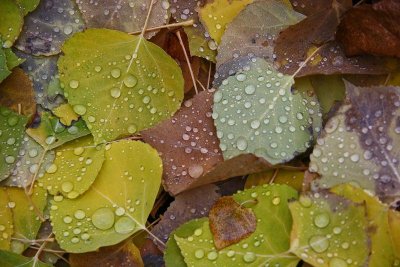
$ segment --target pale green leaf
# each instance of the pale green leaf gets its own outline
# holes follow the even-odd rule
[[[22,10],[23,15],[25,15],[32,11],[36,9],[36,8],[39,4],[40,0],[13,0],[19,5],[21,12]]]
[[[30,258],[10,252],[0,250],[0,266],[5,267],[51,267],[51,265],[44,263],[40,261],[36,258]]]
[[[195,56],[202,57],[212,62],[216,62],[217,46],[215,42],[210,38],[205,36],[202,27],[200,23],[197,27],[184,27],[184,30],[187,36],[188,40],[189,48],[191,56]]]
[[[147,41],[142,36],[132,36],[118,31],[102,29],[90,29],[82,33],[77,34],[66,42],[63,48],[64,55],[60,59],[58,63],[62,83],[64,84],[65,95],[77,114],[82,115],[94,137],[95,143],[114,140],[119,137],[136,133],[141,130],[152,126],[164,119],[171,117],[180,106],[183,96],[183,80],[182,73],[176,62],[159,47]]]
[[[17,66],[24,62],[24,59],[20,58],[13,52],[11,48],[7,48],[5,49],[4,50],[5,55],[7,62],[7,66],[9,70],[11,70]]]
[[[156,151],[148,145],[137,141],[123,140],[106,145],[105,155],[106,159],[100,172],[90,189],[78,198],[74,199],[68,199],[55,195],[51,208],[50,214],[54,232],[57,240],[61,247],[69,252],[78,253],[93,251],[100,247],[112,245],[120,242],[139,230],[143,230],[149,214],[152,208],[159,189],[162,172],[162,163]]]
[[[0,27],[0,38],[3,42],[3,48],[10,48],[18,37],[20,33],[23,23],[23,16],[20,10],[18,5],[16,4],[14,0],[0,0],[0,16],[1,20]]]
[[[5,55],[5,51],[1,46],[0,48],[0,82],[4,80],[5,78],[11,74],[11,72],[8,67],[7,62],[6,53]],[[0,46],[2,43],[0,39],[0,41]]]
[[[94,145],[92,136],[88,136],[77,139],[57,148],[56,151],[56,157],[53,163],[47,167],[46,172],[43,177],[39,180],[42,186],[48,190],[50,194],[54,195],[61,194],[65,197],[70,198],[75,198],[82,194],[88,189],[95,180],[104,162],[104,146],[101,145],[97,146]]]
[[[299,260],[297,257],[289,252],[289,247],[290,231],[292,224],[292,220],[288,206],[288,200],[297,199],[297,192],[293,189],[287,186],[281,185],[266,185],[248,189],[243,192],[239,192],[233,196],[236,201],[246,207],[251,208],[257,218],[257,229],[247,238],[238,243],[217,251],[213,243],[213,237],[210,230],[208,221],[204,222],[202,226],[192,231],[192,235],[185,237],[174,236],[177,243],[188,266],[274,266],[278,265],[282,267],[286,266],[295,267]]]
[[[9,207],[9,200],[8,198],[6,189],[2,187],[0,187],[0,249],[5,250],[10,250],[11,248],[11,238],[13,234],[14,230],[13,229],[13,223],[12,212],[10,208]],[[1,256],[0,259],[1,261]]]
[[[214,95],[214,101],[213,116],[220,142],[220,147],[226,160],[241,154],[252,153],[259,157],[263,158],[272,164],[282,163],[290,160],[310,147],[316,134],[320,131],[321,124],[319,106],[315,96],[310,96],[305,92],[300,92],[292,89],[294,82],[293,77],[282,74],[276,71],[272,65],[263,59],[259,58],[251,62],[249,68],[225,80]]]
[[[365,266],[368,258],[369,252],[367,229],[367,223],[364,206],[353,203],[336,195],[323,191],[319,193],[301,195],[299,200],[289,204],[293,219],[293,226],[291,236],[291,251],[303,260],[316,267],[340,267],[344,266],[348,267]]]

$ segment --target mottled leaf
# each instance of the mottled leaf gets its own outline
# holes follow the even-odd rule
[[[139,230],[143,230],[159,189],[162,171],[162,163],[155,150],[146,144],[135,141],[123,140],[106,145],[106,159],[98,176],[88,191],[77,199],[68,199],[56,195],[51,203],[51,220],[56,238],[62,248],[69,252],[78,253],[93,251],[100,247],[113,245],[120,242]]]
[[[212,92],[201,92],[185,102],[180,110],[176,113],[172,119],[163,122],[152,128],[141,133],[144,140],[158,150],[163,161],[164,169],[163,184],[166,190],[173,194],[177,194],[189,187],[191,183],[203,175],[209,172],[214,166],[222,161],[222,156],[218,146],[218,139],[215,132],[215,127],[211,118]]]
[[[236,202],[252,209],[257,218],[257,226],[256,231],[247,238],[234,245],[230,246],[218,251],[213,244],[213,238],[207,221],[200,227],[194,230],[190,236],[183,238],[176,235],[174,237],[181,251],[187,265],[192,266],[257,266],[288,266],[293,267],[297,265],[299,259],[289,252],[289,238],[292,221],[287,201],[298,197],[296,191],[287,186],[277,185],[271,185],[269,186],[261,186],[246,190],[238,193],[233,196]]]
[[[369,253],[367,230],[367,221],[365,215],[365,209],[363,205],[358,205],[333,194],[322,191],[319,193],[301,195],[299,200],[289,204],[290,209],[293,219],[293,226],[291,234],[291,246],[290,250],[303,260],[316,267],[329,266],[366,266]]]
[[[25,129],[25,125],[27,122],[27,118],[12,111],[4,107],[0,106],[0,146],[1,155],[0,166],[0,181],[6,179],[10,173],[17,159],[18,155],[19,149],[21,145],[24,134]]]
[[[399,195],[400,183],[398,152],[395,148],[400,141],[399,111],[400,101],[400,88],[379,86],[369,87],[358,87],[346,82],[346,100],[337,112],[326,124],[323,133],[318,140],[311,156],[310,171],[317,172],[322,175],[322,179],[316,181],[316,186],[326,188],[342,183],[351,182],[378,194],[381,199],[388,200]]]
[[[101,145],[97,146],[94,145],[92,136],[86,136],[67,143],[55,149],[56,157],[53,163],[46,168],[46,173],[39,180],[42,186],[48,190],[50,194],[55,195],[61,194],[67,198],[75,198],[87,191],[95,180],[104,162],[104,146]]]
[[[31,80],[29,78],[20,68],[16,68],[8,78],[1,83],[0,88],[0,105],[7,107],[13,110],[14,112],[19,113],[19,111],[22,115],[29,116],[35,114],[36,110],[36,103],[34,97],[34,93]]]
[[[18,37],[20,33],[23,23],[23,15],[20,10],[19,6],[17,4],[14,0],[0,0],[0,15],[1,19],[0,28],[0,41],[2,41],[2,46],[5,48],[10,48]]]
[[[93,134],[95,143],[113,140],[121,136],[126,136],[151,126],[162,120],[172,116],[179,107],[183,97],[183,80],[181,71],[175,62],[160,48],[141,37],[133,36],[117,31],[101,29],[92,29],[75,35],[62,47],[65,55],[61,57],[58,63],[62,81],[65,87],[65,93],[75,112],[83,117]],[[80,62],[79,66],[75,65]]]
[[[0,250],[0,265],[3,267],[14,267],[18,266],[31,267],[51,267],[51,265],[43,263],[36,258],[30,258],[10,252],[6,251]]]
[[[151,0],[99,0],[95,2],[88,0],[76,0],[77,4],[88,27],[93,28],[105,28],[123,31],[126,32],[134,32],[141,31],[145,23],[146,18],[149,11]],[[147,28],[150,28],[160,26],[166,23],[169,18],[168,7],[169,9],[169,4],[167,0],[154,1],[154,2],[148,22]],[[151,37],[157,32],[152,32],[145,35],[147,39]]]
[[[25,22],[20,36],[15,46],[22,51],[34,55],[54,55],[59,53],[64,42],[64,41],[75,33],[83,30],[83,22],[80,17],[79,11],[75,7],[73,0],[41,0],[39,5],[35,11],[31,13],[25,18]]]
[[[249,68],[225,80],[214,95],[213,117],[224,158],[229,159],[241,154],[252,153],[272,164],[279,164],[290,160],[310,147],[315,134],[320,130],[320,118],[319,105],[314,96],[310,96],[306,93],[291,90],[294,83],[293,77],[284,75],[276,71],[272,65],[263,59],[256,59],[251,64]]]

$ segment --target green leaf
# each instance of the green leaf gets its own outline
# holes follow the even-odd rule
[[[100,172],[90,189],[77,199],[66,199],[61,196],[55,196],[51,204],[50,214],[54,232],[57,240],[61,247],[69,252],[78,253],[93,251],[100,247],[112,245],[120,242],[139,230],[143,230],[149,214],[152,208],[159,189],[162,172],[162,163],[156,151],[148,145],[137,141],[123,140],[106,145],[106,159]]]
[[[18,37],[20,33],[23,23],[23,16],[20,10],[18,5],[12,0],[0,0],[0,15],[1,19],[0,28],[0,38],[3,42],[3,48],[10,48]]]
[[[122,136],[136,133],[141,130],[152,126],[164,119],[171,117],[180,106],[183,96],[183,80],[182,73],[176,62],[161,49],[140,36],[132,36],[118,31],[102,29],[90,29],[84,32],[76,34],[66,42],[63,48],[65,55],[61,57],[58,63],[61,77],[60,78],[65,87],[65,95],[77,114],[82,115],[93,135],[96,144],[106,141],[110,141]]]
[[[6,56],[5,51],[1,46],[2,43],[0,39],[0,82],[4,80],[5,78],[11,74],[11,72],[8,67],[7,63],[7,59]]]
[[[210,38],[205,37],[203,31],[204,30],[200,25],[196,27],[184,27],[184,30],[187,36],[188,40],[189,48],[191,56],[195,56],[202,57],[212,62],[216,62],[217,46],[214,41]]]
[[[174,237],[187,238],[192,235],[194,231],[202,226],[207,221],[207,218],[201,218],[199,219],[195,219],[188,222],[182,225],[170,234],[170,238],[168,240],[166,244],[166,248],[164,254],[164,260],[167,267],[187,267],[186,263],[184,262],[184,258],[181,253],[181,251]]]
[[[8,69],[11,70],[17,66],[24,62],[24,59],[20,58],[13,52],[11,48],[6,48],[5,50],[4,48],[5,57],[6,55],[7,65]]]
[[[225,80],[214,95],[214,103],[213,116],[224,158],[229,159],[241,154],[252,153],[266,160],[272,164],[282,163],[288,161],[309,148],[313,141],[313,135],[319,132],[321,126],[319,105],[315,98],[305,93],[291,90],[294,80],[292,76],[287,76],[277,72],[271,64],[259,58],[251,62],[249,68]]]
[[[80,120],[74,123],[68,127],[64,126],[57,117],[53,116],[48,112],[43,112],[41,116],[41,120],[40,125],[36,128],[28,128],[26,132],[30,136],[42,146],[46,150],[50,150],[60,146],[65,143],[83,136],[90,134],[90,133],[84,121]]]
[[[20,115],[4,107],[0,107],[0,146],[2,157],[0,161],[0,181],[4,180],[9,176],[14,165],[17,159],[20,146],[21,146],[27,120],[25,116]]]
[[[394,247],[393,248],[388,217],[389,216],[388,211],[389,207],[383,204],[375,197],[371,195],[362,189],[346,184],[333,187],[331,191],[356,203],[362,204],[365,203],[366,207],[366,213],[368,221],[371,252],[368,262],[368,266],[372,267],[389,266],[396,266],[396,262],[400,260],[396,258]]]
[[[61,194],[65,197],[70,198],[75,198],[84,193],[92,184],[95,180],[104,162],[104,145],[94,146],[92,136],[87,136],[70,142],[56,149],[56,157],[53,163],[47,167],[46,172],[43,177],[39,180],[43,187],[47,189],[51,195]]]
[[[238,193],[233,196],[236,202],[252,209],[257,218],[257,226],[256,231],[247,238],[235,244],[218,251],[213,244],[213,237],[210,230],[208,221],[204,222],[202,226],[194,230],[189,237],[180,237],[176,234],[174,237],[183,255],[188,266],[227,266],[231,265],[238,266],[286,266],[295,267],[300,259],[289,252],[289,238],[292,221],[287,201],[291,199],[297,198],[297,192],[293,189],[287,186],[281,185],[265,185],[250,189]]]
[[[31,196],[28,196],[24,189],[20,188],[10,187],[6,189],[9,202],[9,207],[12,212],[13,220],[13,228],[14,232],[12,237],[20,240],[11,240],[11,250],[16,253],[20,254],[30,245],[25,241],[35,240],[42,222],[38,216],[38,212],[41,215],[47,203],[47,192],[35,184],[33,192]]]
[[[304,178],[304,171],[297,170],[277,169],[268,170],[263,172],[251,174],[247,177],[246,181],[245,188],[251,188],[252,186],[256,186],[270,183],[281,184],[285,184],[292,187],[297,190],[301,192]]]
[[[44,263],[40,261],[36,258],[30,258],[10,252],[0,250],[0,266],[5,267],[14,267],[18,266],[31,267],[51,267],[51,265]]]
[[[6,189],[2,187],[0,187],[0,240],[0,249],[6,250],[10,250],[11,246],[11,238],[13,234],[14,230],[13,229],[13,221],[12,212],[10,208],[9,207],[9,200],[8,198]],[[1,262],[1,258],[0,256],[0,260]]]
[[[14,0],[19,6],[21,11],[24,16],[36,9],[36,8],[39,4],[40,0]],[[57,0],[56,4],[58,2]]]
[[[301,195],[299,200],[289,204],[293,219],[293,226],[291,236],[291,251],[303,260],[316,267],[337,266],[366,266],[369,253],[367,230],[367,223],[364,206],[353,203],[336,195],[322,191],[319,193]]]

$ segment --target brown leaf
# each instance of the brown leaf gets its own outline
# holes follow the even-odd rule
[[[384,0],[372,5],[362,5],[354,8],[347,12],[338,28],[337,38],[343,45],[347,56],[352,56],[366,54],[385,56],[391,56],[400,57],[400,2],[397,0]]]
[[[325,9],[327,7],[331,6],[332,2],[332,0],[290,0],[294,10],[303,14],[307,16],[310,16],[321,10]]]
[[[256,218],[251,209],[245,208],[240,205],[231,197],[221,197],[214,205],[210,211],[209,215],[210,225],[210,229],[213,234],[214,239],[214,243],[217,249],[221,249],[236,243],[249,236],[255,231],[257,223]]]
[[[36,110],[36,103],[34,98],[34,94],[32,82],[22,69],[18,68],[15,68],[10,76],[1,83],[0,88],[0,105],[7,107],[18,113],[20,113],[27,116],[35,114]]]
[[[103,247],[98,250],[100,251],[78,254],[70,254],[69,259],[71,267],[90,267],[88,266],[109,267],[115,266],[122,267],[140,267],[144,266],[143,262],[141,258],[140,253],[137,247],[128,239],[127,241],[111,246],[107,247]]]
[[[177,195],[174,201],[172,202],[160,221],[152,230],[152,233],[162,240],[166,242],[171,232],[181,225],[190,220],[207,216],[211,207],[220,196],[217,192],[218,187],[214,185],[210,184],[187,191]]]

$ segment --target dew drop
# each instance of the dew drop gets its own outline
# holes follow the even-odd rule
[[[309,244],[310,246],[315,252],[320,253],[321,253],[327,250],[329,246],[329,242],[327,238],[323,236],[317,235],[316,236],[312,236],[309,240]]]
[[[124,83],[126,87],[130,88],[134,87],[137,83],[137,78],[133,75],[131,74],[127,74],[124,79],[123,82]]]
[[[256,89],[254,85],[247,85],[245,88],[245,90],[246,94],[251,95],[252,93],[253,95]]]
[[[76,80],[72,80],[69,82],[69,86],[73,89],[75,89],[79,87],[79,82]]]
[[[243,137],[239,137],[236,142],[236,145],[239,150],[244,151],[247,147],[248,143],[247,145],[247,140]]]
[[[202,166],[197,164],[196,165],[192,165],[188,168],[188,172],[191,177],[194,178],[198,178],[203,174],[203,170],[204,171]]]
[[[111,71],[111,76],[114,78],[119,78],[121,74],[121,73],[120,69],[116,68],[112,70]]]
[[[82,105],[75,105],[73,108],[73,109],[75,112],[76,113],[79,115],[84,115],[86,112],[86,107]]]
[[[112,88],[110,91],[110,95],[114,98],[119,98],[121,95],[121,90],[118,88]]]
[[[105,208],[100,208],[95,211],[91,217],[93,225],[97,228],[102,230],[106,230],[112,227],[114,223],[114,215],[113,211],[109,208]]]
[[[205,256],[204,250],[200,249],[198,249],[194,252],[196,253],[194,254],[197,259],[200,259],[204,257],[204,254]]]
[[[317,215],[316,215],[314,219],[314,224],[319,228],[324,228],[328,226],[330,222],[330,218],[328,214],[324,213],[322,213]]]
[[[116,232],[122,234],[126,234],[133,231],[135,228],[135,222],[130,218],[125,216],[123,217],[122,217],[115,223],[114,228]]]
[[[344,260],[340,258],[334,257],[336,258],[332,258],[329,262],[329,267],[347,267],[348,265],[345,260]]]
[[[218,257],[218,253],[214,251],[212,251],[207,254],[207,258],[210,260],[216,260]]]
[[[274,205],[278,205],[280,202],[280,197],[277,196],[272,199],[272,204]]]

